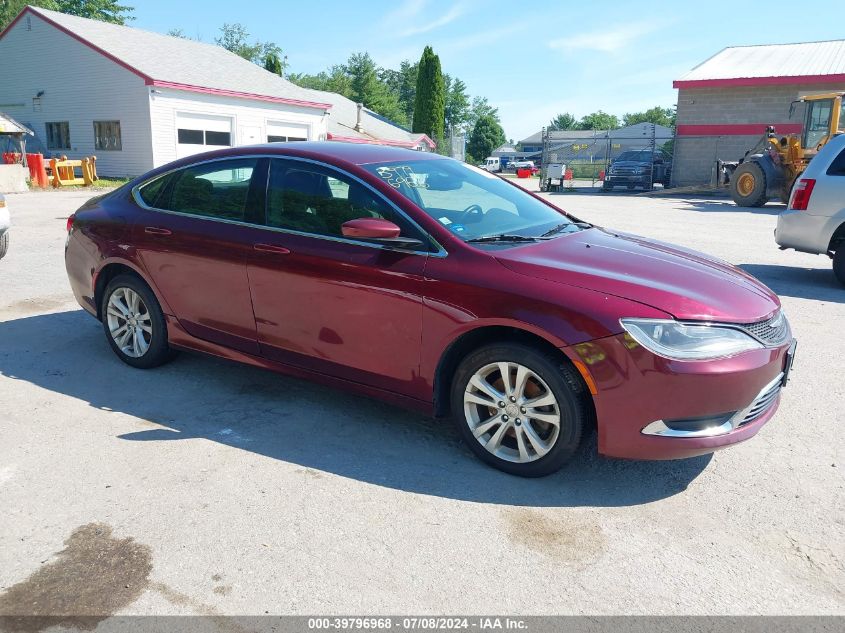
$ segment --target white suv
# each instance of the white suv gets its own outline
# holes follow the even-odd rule
[[[0,260],[4,257],[8,249],[9,239],[9,231],[11,223],[9,211],[6,205],[6,201],[4,196],[0,193]]]
[[[817,254],[827,254],[832,258],[834,274],[841,283],[845,284],[845,134],[841,134],[828,142],[811,161],[793,188],[787,209],[778,218],[775,240],[784,249],[791,248],[799,251]]]

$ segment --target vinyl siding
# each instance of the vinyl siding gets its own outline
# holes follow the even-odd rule
[[[227,116],[233,119],[233,145],[243,145],[251,142],[244,134],[246,127],[259,130],[258,142],[265,143],[267,136],[267,122],[309,125],[310,131],[308,140],[325,139],[327,122],[322,110],[217,95],[160,88],[149,89],[148,99],[152,124],[152,145],[154,149],[154,165],[158,166],[177,159],[177,136],[176,117],[179,112],[217,116]]]
[[[50,154],[64,154],[73,159],[96,154],[98,171],[101,176],[130,176],[142,173],[153,166],[153,159],[147,90],[143,79],[34,15],[29,14],[22,17],[0,40],[0,66],[3,70],[0,82],[0,109],[32,129],[46,149],[46,122],[69,121],[71,148],[67,150],[46,150]],[[119,120],[121,125],[122,151],[95,150],[94,120]],[[33,96],[44,90],[39,112],[33,104]]]

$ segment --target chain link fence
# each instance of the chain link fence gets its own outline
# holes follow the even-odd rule
[[[566,133],[544,129],[542,134],[543,148],[538,157],[539,161],[541,190],[553,190],[569,187],[612,189],[620,188],[652,190],[656,185],[668,187],[671,181],[673,139],[657,136],[653,127],[651,133],[644,136],[622,136],[609,132],[598,133],[593,137],[563,138]]]

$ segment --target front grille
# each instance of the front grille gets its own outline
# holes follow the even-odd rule
[[[769,387],[759,394],[757,398],[744,410],[738,415],[742,415],[735,427],[740,427],[755,420],[768,411],[775,401],[779,394],[782,387],[780,375],[777,380],[769,385]]]
[[[637,168],[623,167],[619,167],[614,169],[611,173],[611,175],[640,175],[634,170]]]
[[[776,346],[786,342],[791,334],[788,322],[782,311],[779,311],[770,318],[766,320],[753,323],[739,324],[739,327],[743,329],[751,335],[769,346]]]

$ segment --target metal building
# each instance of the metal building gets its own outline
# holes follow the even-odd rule
[[[768,125],[774,125],[778,134],[801,132],[803,111],[798,107],[790,119],[790,105],[800,95],[824,92],[845,91],[845,40],[787,44],[728,47],[694,68],[673,83],[678,92],[676,140],[674,150],[673,184],[682,186],[714,183],[717,160],[737,160],[763,136]]]

